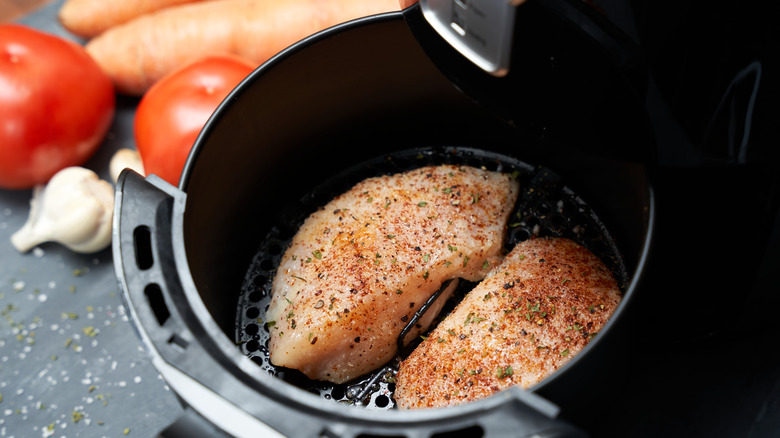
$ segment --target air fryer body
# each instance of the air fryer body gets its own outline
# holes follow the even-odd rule
[[[154,177],[143,179],[126,171],[118,183],[114,249],[117,273],[135,323],[154,363],[198,420],[187,424],[212,424],[198,430],[220,434],[280,433],[289,436],[426,436],[467,433],[477,436],[510,436],[538,433],[548,436],[603,436],[630,429],[631,415],[615,410],[630,388],[649,389],[636,382],[637,373],[652,376],[652,367],[644,365],[672,335],[698,319],[683,318],[681,326],[665,304],[697,301],[689,286],[693,278],[676,285],[664,272],[665,264],[696,266],[699,274],[709,269],[685,240],[708,241],[694,226],[689,211],[718,197],[701,185],[688,185],[703,172],[687,172],[657,166],[659,121],[646,111],[651,79],[633,62],[615,65],[609,55],[588,68],[588,76],[577,75],[582,57],[569,51],[562,40],[538,41],[531,56],[540,62],[527,64],[524,78],[541,77],[554,99],[545,101],[545,90],[527,83],[495,101],[495,88],[474,88],[466,76],[455,77],[432,55],[407,11],[366,18],[332,28],[292,46],[257,69],[227,97],[203,129],[186,164],[179,188],[169,186]],[[294,199],[306,202],[308,194],[331,175],[369,160],[416,148],[444,149],[460,147],[476,148],[553,170],[597,212],[622,254],[629,276],[622,306],[602,334],[583,353],[532,391],[512,390],[473,404],[439,410],[377,411],[335,404],[260,372],[234,343],[237,294],[266,229],[285,215],[284,206]],[[657,235],[657,182],[665,193],[662,221],[672,237]],[[680,194],[709,194],[685,205],[674,194],[674,183],[682,183]],[[768,210],[767,190],[754,190],[764,216]],[[751,174],[750,185],[772,181],[762,174]],[[637,404],[652,412],[660,396]],[[764,236],[765,228],[749,230],[750,238]],[[648,264],[657,270],[652,282],[647,279]],[[507,106],[506,96],[521,96],[517,103]],[[527,17],[525,31],[533,32],[534,20]],[[721,170],[715,170],[704,181],[716,180]],[[648,258],[663,248],[654,264]],[[535,24],[549,31],[548,21]]]

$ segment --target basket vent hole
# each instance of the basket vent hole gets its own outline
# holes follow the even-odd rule
[[[345,397],[345,393],[343,389],[339,387],[333,389],[331,394],[334,399],[339,400]]]
[[[479,426],[476,425],[465,428],[452,431],[437,433],[431,436],[434,438],[459,438],[463,437],[476,438],[480,438],[484,436],[484,430]]]
[[[150,283],[144,288],[144,293],[155,316],[159,325],[163,326],[170,316],[170,312],[165,302],[160,286],[155,283]]]
[[[250,340],[252,341],[248,341],[245,345],[246,350],[251,353],[252,352],[258,351],[260,349],[260,345],[258,341],[254,340]]]
[[[133,234],[136,263],[139,269],[146,270],[152,267],[154,260],[152,250],[150,229],[146,226],[142,225],[135,228]]]
[[[377,407],[383,408],[388,406],[390,404],[390,400],[388,396],[384,395],[378,395],[374,401]]]
[[[274,269],[274,261],[271,259],[266,259],[260,262],[260,267],[262,270],[269,271],[273,269]]]
[[[245,328],[246,335],[253,336],[259,333],[259,326],[256,324],[247,324]]]

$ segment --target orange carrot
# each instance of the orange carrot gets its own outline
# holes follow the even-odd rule
[[[58,18],[64,28],[75,35],[85,38],[91,38],[114,26],[127,22],[141,15],[179,4],[197,2],[206,0],[66,0],[59,11]]]
[[[132,21],[108,30],[88,43],[85,48],[114,82],[116,89],[123,94],[140,95],[165,74],[186,63],[206,55],[225,53],[236,55],[259,65],[283,49],[303,38],[326,28],[355,18],[399,9],[398,0],[222,0],[176,6],[142,16]]]

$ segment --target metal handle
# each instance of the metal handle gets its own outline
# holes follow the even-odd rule
[[[430,25],[449,43],[468,59],[487,72],[495,76],[503,76],[508,73],[513,36],[516,6],[525,0],[421,0],[420,4],[424,16]]]
[[[647,70],[640,50],[627,35],[581,0],[528,0],[515,7],[507,0],[493,0],[503,6],[505,17],[489,8],[495,18],[505,19],[492,28],[495,34],[474,33],[477,21],[468,16],[465,26],[473,32],[459,35],[458,19],[452,8],[460,8],[458,0],[448,0],[439,12],[425,12],[427,8],[445,0],[430,0],[402,10],[404,17],[412,33],[434,65],[461,91],[487,110],[524,134],[539,139],[539,153],[547,153],[548,147],[585,152],[592,155],[646,163],[655,161],[656,147],[644,100],[647,86]],[[501,47],[501,67],[488,67],[503,75],[489,74],[480,64],[480,55],[472,50],[481,45],[484,50]],[[470,0],[466,12],[474,9]],[[476,42],[467,46],[464,41]]]

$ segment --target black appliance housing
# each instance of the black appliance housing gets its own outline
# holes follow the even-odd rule
[[[657,14],[652,4],[632,4],[636,15],[621,13],[630,10],[621,4],[599,11],[578,2],[550,1],[587,18],[599,33],[581,32],[582,22],[533,0],[523,5],[517,41],[531,42],[514,56],[512,74],[498,80],[472,71],[428,32],[416,7],[335,27],[301,42],[260,67],[228,97],[203,129],[176,189],[151,176],[145,180],[126,172],[117,187],[114,257],[118,276],[140,334],[152,358],[192,413],[163,433],[167,436],[235,433],[220,417],[231,418],[235,426],[258,420],[291,436],[445,436],[465,432],[476,436],[516,436],[519,430],[548,436],[689,436],[714,430],[752,431],[757,437],[777,422],[757,415],[750,421],[751,407],[777,403],[777,353],[745,354],[762,351],[773,305],[778,301],[770,276],[778,265],[777,166],[770,159],[771,126],[758,116],[772,110],[763,87],[769,65],[765,35],[750,35],[745,44],[755,50],[736,61],[732,52],[710,59],[705,55],[720,48],[706,44],[704,56],[718,74],[714,81],[700,64],[674,64],[692,51],[699,36],[685,19],[668,40],[653,34]],[[631,279],[626,300],[604,338],[534,392],[519,391],[447,412],[399,413],[356,412],[331,405],[281,382],[258,377],[225,335],[233,330],[234,296],[269,213],[287,197],[307,192],[319,175],[406,147],[474,145],[552,168],[588,200],[610,226],[629,264]],[[735,421],[708,408],[726,399],[696,396],[695,389],[711,391],[714,376],[743,383],[751,371],[754,377],[747,405]],[[710,6],[710,14],[693,24],[719,30],[720,5]],[[741,400],[747,396],[735,385],[716,391]],[[291,429],[285,426],[292,418],[308,418]],[[761,23],[760,8],[745,12]]]

